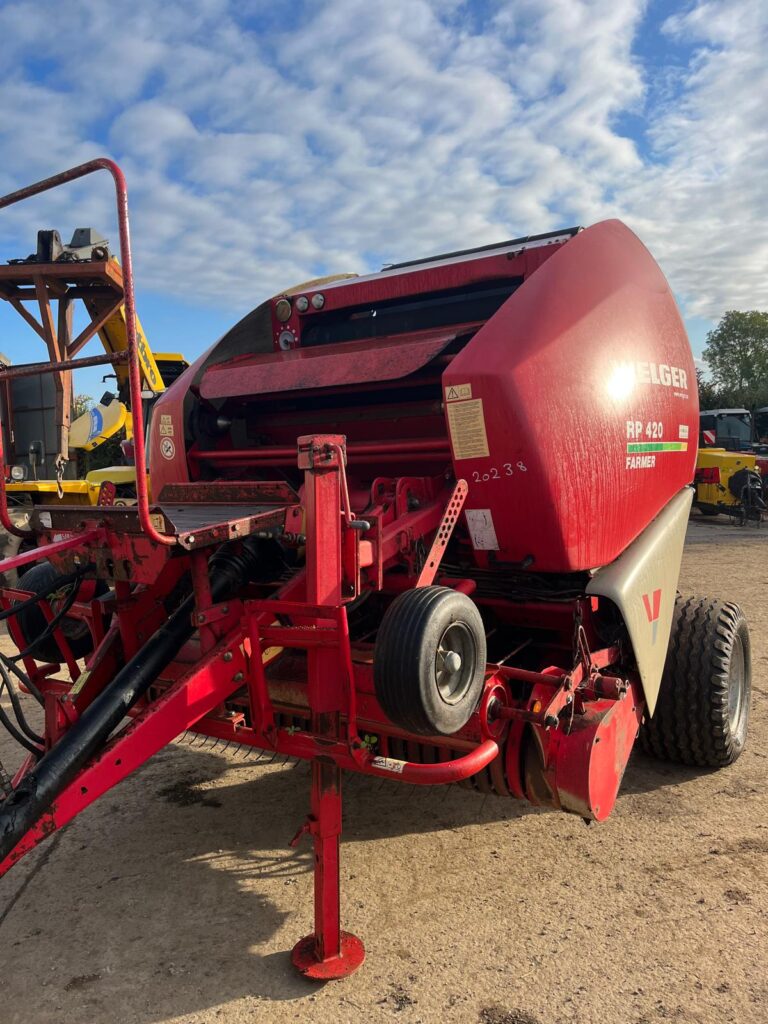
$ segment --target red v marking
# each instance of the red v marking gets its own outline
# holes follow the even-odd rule
[[[658,618],[660,613],[661,593],[661,589],[656,589],[652,595],[643,594],[642,597],[647,617],[649,622],[655,622]]]

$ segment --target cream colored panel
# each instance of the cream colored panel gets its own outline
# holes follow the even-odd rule
[[[640,674],[649,713],[654,712],[667,651],[687,524],[693,496],[693,489],[687,487],[678,493],[624,553],[612,563],[596,571],[587,588],[587,594],[610,598],[619,608],[628,631]]]

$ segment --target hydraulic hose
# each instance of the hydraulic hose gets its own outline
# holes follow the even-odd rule
[[[7,668],[0,661],[0,697],[5,690],[11,702],[13,711],[19,726],[28,739],[41,747],[43,743],[43,738],[32,730],[24,714],[19,697],[15,690]]]
[[[189,595],[85,710],[81,716],[53,747],[23,779],[13,793],[0,804],[0,862],[4,860],[57,797],[75,778],[83,767],[104,745],[113,731],[176,655],[195,630],[192,617],[195,603],[194,595]],[[211,593],[215,601],[226,600],[254,574],[258,561],[258,541],[248,538],[236,552],[227,545],[216,553],[209,564]]]
[[[33,743],[24,733],[17,729],[10,718],[5,711],[0,705],[0,722],[12,738],[21,746],[37,757],[40,755],[41,748]]]
[[[7,609],[0,611],[0,621],[16,615],[23,610],[36,604],[53,592],[74,581],[81,579],[94,566],[90,565],[80,568],[69,574],[59,577],[51,582],[50,586],[26,599],[19,602],[15,602]]]
[[[17,662],[21,660],[25,657],[33,653],[40,643],[53,635],[55,629],[59,626],[70,610],[76,599],[79,589],[79,585],[73,585],[69,593],[61,606],[44,628],[43,632],[39,634],[33,642],[13,656],[8,659],[13,662]]]

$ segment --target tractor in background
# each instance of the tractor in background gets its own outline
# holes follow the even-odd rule
[[[699,444],[694,481],[695,492],[694,507],[705,516],[725,515],[742,525],[748,522],[761,523],[768,510],[768,458],[755,443],[755,430],[752,414],[745,408],[701,410],[699,420]]]

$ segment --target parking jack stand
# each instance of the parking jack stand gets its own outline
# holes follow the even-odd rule
[[[306,827],[313,839],[314,867],[314,932],[298,942],[291,953],[294,966],[306,977],[318,980],[328,980],[345,977],[361,966],[365,958],[363,942],[354,935],[341,930],[339,858],[342,817],[342,771],[330,758],[316,757],[312,762],[311,814]],[[343,438],[320,438],[304,437],[299,439],[299,467],[305,470],[306,495],[307,571],[307,602],[318,606],[340,607],[342,603],[341,527]],[[312,648],[307,652],[308,696],[312,715],[311,730],[319,741],[336,742],[339,737],[339,713],[344,701],[342,663],[337,644]],[[342,443],[332,448],[321,442],[329,440]]]

